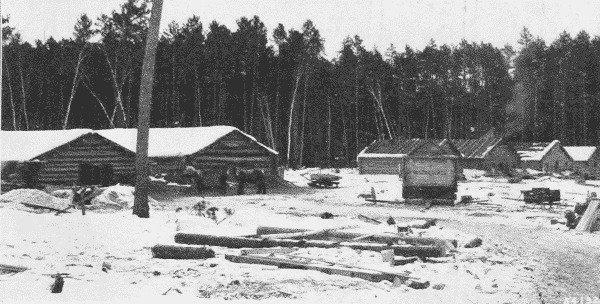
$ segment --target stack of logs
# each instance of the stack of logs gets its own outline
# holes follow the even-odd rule
[[[325,273],[357,277],[376,282],[384,280],[403,283],[410,287],[417,289],[429,287],[429,283],[410,276],[403,272],[389,272],[347,265],[320,259],[308,258],[299,261],[296,256],[284,255],[299,248],[315,247],[320,248],[333,248],[346,247],[358,250],[367,250],[381,252],[384,261],[394,266],[401,265],[418,260],[425,261],[435,261],[435,259],[444,259],[450,252],[455,250],[457,244],[456,240],[448,240],[436,238],[405,236],[401,233],[376,233],[368,234],[357,232],[344,231],[344,229],[357,228],[348,226],[329,229],[315,230],[259,226],[255,235],[241,236],[221,236],[191,233],[176,233],[175,242],[183,245],[157,245],[152,248],[154,258],[175,259],[198,259],[211,258],[215,256],[214,251],[207,246],[211,246],[231,248],[244,248],[241,255],[225,255],[226,260],[236,263],[246,263],[272,265],[282,268],[305,269],[321,271]],[[428,226],[436,223],[429,221],[418,221],[414,223]],[[362,216],[363,221],[371,220],[375,225],[378,221]],[[283,255],[283,257],[274,257],[275,254]],[[259,256],[267,252],[268,256]],[[401,229],[404,225],[396,225]]]

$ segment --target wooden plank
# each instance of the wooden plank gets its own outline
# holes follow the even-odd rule
[[[286,254],[294,252],[298,250],[298,248],[255,248],[253,249],[242,249],[240,252],[241,255],[264,254]]]
[[[264,257],[225,255],[225,259],[235,263],[240,263],[259,264],[276,266],[280,268],[289,269],[293,269],[314,270],[329,274],[333,274],[359,278],[374,282],[380,282],[384,280],[389,279],[389,275],[381,272],[367,270],[357,269],[343,268],[335,266],[330,266],[310,264],[308,262],[304,262],[288,259],[284,259]]]
[[[377,220],[367,217],[361,214],[359,214],[358,217],[358,219],[363,221],[369,223],[377,225],[381,224],[381,222]]]
[[[338,230],[358,228],[360,226],[354,225],[346,226],[334,228],[320,229],[322,230],[306,231],[289,233],[273,234],[262,235],[261,237],[271,239],[295,239],[299,238],[300,239],[310,237],[326,235],[329,232]]]
[[[46,209],[60,213],[71,213],[65,209],[60,209],[49,206],[38,204],[26,203],[22,202],[21,204],[25,205],[25,206],[36,209]]]
[[[600,209],[599,211],[600,203],[600,199],[592,199],[588,206],[586,210],[575,229],[575,230],[580,231],[584,231],[591,232],[597,229],[597,223],[600,218]]]

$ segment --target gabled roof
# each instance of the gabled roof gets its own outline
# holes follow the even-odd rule
[[[559,140],[555,140],[551,142],[533,143],[525,143],[521,142],[517,143],[512,143],[512,145],[522,161],[541,161],[546,154],[554,147],[557,145],[561,147]],[[568,156],[569,154],[563,148],[563,149]]]
[[[84,135],[94,132],[90,129],[72,129],[70,130],[56,130],[34,131],[0,131],[0,148],[1,152],[0,161],[22,161],[31,160],[44,153],[74,140]]]
[[[597,147],[589,146],[565,146],[564,148],[567,152],[573,159],[575,161],[586,161],[590,160],[590,159],[597,150]]]
[[[260,143],[253,137],[245,133],[234,127],[228,126],[213,126],[209,127],[173,128],[151,128],[149,135],[148,157],[174,157],[190,155],[206,148],[223,137],[233,132],[238,132],[264,148],[271,153],[278,154],[276,151]],[[94,132],[126,149],[135,152],[137,139],[137,129],[107,129]]]
[[[503,139],[502,137],[497,135],[494,129],[492,129],[479,138],[475,139],[462,139],[452,140],[457,149],[462,153],[465,158],[483,158],[500,143]]]
[[[445,139],[407,139],[409,140],[401,139],[395,139],[391,140],[385,140],[375,141],[370,145],[360,152],[359,156],[369,157],[367,156],[382,157],[398,157],[404,155],[410,155],[425,144],[430,142],[440,147],[446,147],[458,156],[462,156],[458,149],[449,141]]]

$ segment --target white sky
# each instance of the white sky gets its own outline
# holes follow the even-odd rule
[[[234,31],[237,29],[236,20],[243,16],[258,15],[269,30],[269,40],[273,29],[281,22],[287,29],[300,29],[305,19],[311,19],[325,40],[325,51],[328,58],[336,57],[345,36],[360,35],[367,50],[376,47],[383,53],[393,43],[400,52],[406,44],[416,49],[422,49],[432,37],[438,44],[457,45],[462,38],[478,42],[489,42],[498,48],[507,43],[516,46],[522,26],[528,27],[534,36],[540,36],[550,44],[564,29],[573,36],[584,29],[593,37],[600,34],[600,1],[516,0],[495,1],[491,0],[410,0],[402,1],[374,0],[368,1],[346,0],[225,0],[218,1],[187,0],[163,0],[161,33],[172,20],[182,23],[194,14],[198,15],[205,29],[213,19]],[[72,37],[74,25],[80,14],[85,12],[94,20],[103,13],[110,13],[126,0],[1,0],[1,16],[11,15],[10,23],[21,33],[24,40],[32,43],[37,39],[44,40],[52,36],[56,39]]]

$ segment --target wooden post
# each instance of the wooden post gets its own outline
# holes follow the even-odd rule
[[[133,210],[133,214],[141,218],[149,218],[148,191],[147,185],[149,173],[148,154],[148,147],[151,103],[153,84],[155,58],[159,35],[159,29],[162,10],[162,0],[153,0],[146,45],[145,55],[142,70],[142,78],[140,94],[138,120],[137,142],[136,155],[136,174],[135,193]]]

